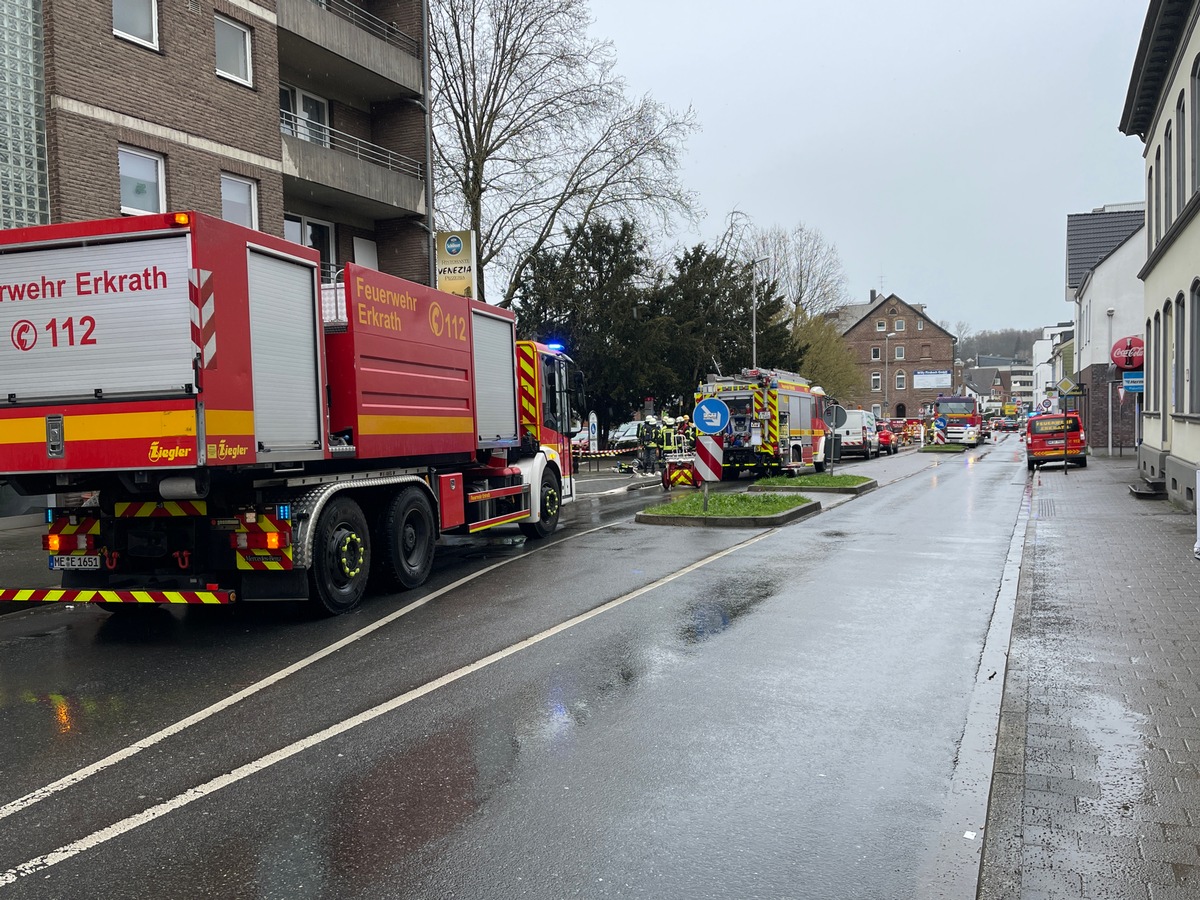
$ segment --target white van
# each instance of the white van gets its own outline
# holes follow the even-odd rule
[[[876,419],[873,413],[863,410],[847,410],[847,420],[835,433],[840,436],[840,451],[842,455],[851,454],[861,455],[866,459],[880,456],[880,446]]]

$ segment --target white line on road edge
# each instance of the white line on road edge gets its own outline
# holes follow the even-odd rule
[[[618,524],[614,522],[571,535],[501,561],[451,583],[318,651],[205,708],[100,760],[0,807],[0,819],[4,819],[143,751],[195,725],[298,672],[437,598],[491,572],[500,567],[571,539],[581,537]]]
[[[297,754],[362,725],[587,621],[778,532],[778,527],[697,561],[682,569],[458,669],[372,708],[182,793],[177,796],[117,822],[88,836],[0,873],[0,887],[11,884],[21,878],[46,869],[100,845],[266,769]]]

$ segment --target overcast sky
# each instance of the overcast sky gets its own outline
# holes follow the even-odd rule
[[[728,213],[737,208],[761,227],[806,224],[837,246],[854,302],[867,302],[871,288],[894,292],[906,301],[926,304],[933,320],[970,323],[972,330],[1037,327],[1071,318],[1064,296],[1066,216],[1104,205],[1144,200],[1142,143],[1117,131],[1148,1],[1142,0],[1008,0],[983,4],[961,0],[859,0],[850,4],[813,0],[760,0],[751,4],[692,0],[593,0],[594,35],[611,40],[632,94],[648,93],[672,108],[694,107],[702,130],[691,138],[683,172],[684,185],[698,193],[707,217],[685,243],[711,240],[722,231]]]

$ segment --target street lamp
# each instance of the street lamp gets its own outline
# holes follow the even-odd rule
[[[889,403],[888,394],[889,396],[888,372],[890,339],[897,336],[896,332],[893,332],[885,334],[885,346],[884,361],[885,365],[884,378],[884,416],[890,418]]]
[[[757,291],[752,283],[752,369],[757,369],[757,329],[756,322],[757,300]],[[753,272],[755,266],[759,263],[770,260],[770,256],[764,256],[750,260],[749,264]]]

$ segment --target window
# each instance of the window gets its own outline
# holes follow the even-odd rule
[[[917,322],[917,330],[919,331],[923,330],[923,323],[924,325],[923,319],[918,319]]]
[[[1153,219],[1154,239],[1156,245],[1160,241],[1162,232],[1162,207],[1160,189],[1161,156],[1162,157],[1161,147],[1156,149],[1154,170],[1153,189],[1154,213]]]
[[[1144,356],[1144,385],[1145,409],[1154,411],[1154,390],[1155,384],[1154,373],[1155,357],[1158,351],[1156,338],[1157,327],[1157,315],[1156,313],[1154,326],[1148,318],[1146,324]]]
[[[321,275],[323,283],[332,283],[335,275],[335,263],[333,253],[333,227],[331,223],[292,214],[285,214],[284,228],[285,232],[285,239],[319,251],[321,258]]]
[[[1150,376],[1145,381],[1152,382],[1153,392],[1153,404],[1150,408],[1160,411],[1162,401],[1159,380],[1159,374],[1163,368],[1163,359],[1162,344],[1160,340],[1161,330],[1161,313],[1156,311],[1153,322],[1153,341],[1154,353],[1152,365],[1146,374]],[[1147,363],[1151,359],[1147,357]]]
[[[280,84],[281,132],[324,146],[329,146],[329,129],[328,102],[322,98],[308,93],[300,89]]]
[[[876,332],[886,332],[886,320],[881,320],[876,321]]]
[[[1190,148],[1191,176],[1190,186],[1193,194],[1200,189],[1200,56],[1193,63],[1190,82],[1191,90],[1191,144]]]
[[[871,410],[872,415],[878,418],[882,416],[882,410],[881,405],[876,403],[872,405]]]
[[[157,14],[157,0],[112,0],[113,32],[117,36],[131,40],[154,49],[158,49]]]
[[[1167,122],[1164,134],[1163,204],[1164,226],[1169,229],[1173,219],[1173,143],[1172,122]]]
[[[882,391],[882,376],[880,372],[871,372],[871,391]]]
[[[257,199],[257,183],[251,180],[228,174],[221,173],[222,218],[227,221],[236,223],[251,228],[258,228]]]
[[[1200,281],[1195,281],[1191,287],[1190,306],[1190,344],[1187,356],[1190,382],[1189,386],[1189,401],[1188,412],[1194,415],[1200,414]]]
[[[118,154],[121,209],[124,214],[138,215],[165,211],[164,160],[162,156],[145,151],[120,146]]]
[[[1148,246],[1148,253],[1152,253],[1155,245],[1154,226],[1153,227],[1155,209],[1153,188],[1154,182],[1153,167],[1147,172],[1147,209],[1146,226]]]
[[[1177,133],[1176,146],[1176,170],[1175,187],[1177,201],[1176,205],[1178,212],[1182,214],[1186,201],[1186,153],[1187,133],[1185,125],[1185,93],[1181,91],[1178,98],[1176,110]]]
[[[902,345],[897,345],[895,348],[895,354],[894,358],[897,360],[901,360],[905,359],[905,347]]]
[[[896,319],[895,321],[893,330],[898,332],[905,330],[905,319]]]
[[[895,375],[895,390],[900,391],[906,390],[906,373],[902,371],[897,371]]]
[[[246,85],[252,85],[251,29],[230,19],[217,15],[215,21],[216,74]]]
[[[881,359],[881,349],[877,346],[871,348],[871,361],[877,361]]]
[[[1186,336],[1185,303],[1184,297],[1181,292],[1177,297],[1175,305],[1174,322],[1173,375],[1174,379],[1171,406],[1172,412],[1177,413],[1183,412],[1186,404],[1185,381],[1186,358],[1184,353]]]

